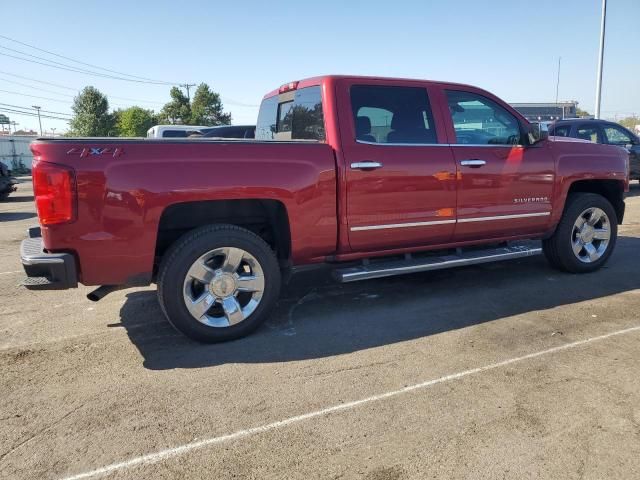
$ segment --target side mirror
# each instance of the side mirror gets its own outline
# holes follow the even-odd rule
[[[534,145],[549,138],[548,124],[546,123],[534,122],[529,125],[528,133],[529,145]]]

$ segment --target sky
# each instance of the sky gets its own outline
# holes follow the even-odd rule
[[[594,112],[601,6],[601,0],[548,0],[334,1],[310,2],[218,1],[112,0],[108,2],[60,0],[1,1],[2,26],[0,35],[109,70],[165,82],[208,84],[221,95],[226,111],[231,111],[234,124],[254,124],[262,95],[289,81],[324,74],[345,74],[401,77],[451,81],[477,85],[510,102],[555,101],[558,60],[561,56],[559,100],[577,100],[581,109]],[[6,56],[24,56],[15,50],[80,68],[97,70],[0,38],[0,108],[40,106],[54,117],[69,113],[73,96],[85,85],[93,85],[107,95],[113,109],[136,105],[158,110],[168,101],[170,85],[129,82],[52,68]],[[601,115],[614,119],[640,113],[640,0],[608,0]],[[37,118],[3,111],[22,128],[38,130]],[[64,120],[43,119],[43,131],[60,133],[68,127]]]

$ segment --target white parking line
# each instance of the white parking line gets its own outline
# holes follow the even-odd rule
[[[10,274],[21,273],[20,269],[19,271],[14,271],[0,272],[0,275],[6,275]]]
[[[143,455],[124,461],[105,466],[94,470],[66,477],[62,480],[77,480],[95,477],[142,465],[155,463],[173,457],[210,446],[282,428],[297,423],[338,412],[352,409],[366,404],[383,400],[418,390],[428,388],[435,385],[531,359],[581,346],[613,337],[633,332],[640,331],[640,325],[629,328],[547,349],[537,352],[472,369],[467,370],[409,386],[400,389],[329,407],[260,426],[234,432],[229,434],[192,442],[187,444]]]

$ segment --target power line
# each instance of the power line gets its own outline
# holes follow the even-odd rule
[[[74,95],[71,95],[57,92],[50,90],[44,89],[40,87],[37,87],[22,83],[11,80],[0,78],[0,81],[6,82],[25,87],[35,89],[39,91],[53,94],[67,97],[74,98]]]
[[[78,91],[79,89],[54,83],[23,76],[3,71],[0,70],[0,74],[6,75],[26,80],[34,81],[40,83],[45,84],[59,88],[64,89],[75,91]]]
[[[32,49],[46,53],[50,55],[80,64],[108,72],[148,81],[154,83],[172,85],[178,85],[178,82],[173,82],[153,79],[125,73],[109,69],[88,63],[69,57],[52,52],[14,39],[0,34],[0,38],[25,46]]]
[[[54,62],[43,58],[20,52],[23,55],[34,57],[49,63],[45,63],[40,61],[34,60],[0,52],[0,55],[20,60],[62,70],[105,78],[126,81],[145,84],[166,85],[174,85],[174,84],[162,82],[155,82],[125,78],[82,69],[67,65],[61,64],[58,62]],[[60,65],[51,64],[53,63],[56,63]],[[8,48],[0,46],[0,48]],[[12,51],[12,49],[7,49]]]
[[[34,95],[25,94],[20,92],[10,91],[0,89],[0,92],[5,93],[28,97],[46,100],[52,101],[60,103],[64,103],[69,105],[74,103],[72,101],[68,100],[57,99],[53,98]],[[119,103],[109,102],[110,106],[116,106],[126,108],[128,108],[132,105],[124,105]],[[55,93],[54,91],[50,93]],[[107,99],[108,101],[108,96]]]
[[[175,82],[153,79],[117,71],[109,69],[85,62],[44,49],[35,46],[0,34],[0,38],[7,40],[50,55],[83,65],[130,78],[124,78],[83,69],[17,50],[2,46],[0,48],[43,61],[49,63],[45,63],[0,52],[0,55],[63,70],[106,78],[132,82],[162,85],[171,85],[185,87],[187,90],[187,96],[189,97],[189,87],[196,85],[191,84],[182,84]],[[0,72],[15,77],[30,80],[64,89],[73,90],[73,88],[5,72]],[[117,97],[113,96],[110,98],[142,103],[163,104],[163,102],[140,100],[123,97]],[[253,108],[258,106],[229,99],[225,103],[236,106]]]
[[[0,107],[0,112],[6,112],[10,113],[14,115],[18,115],[32,117],[38,117],[37,113],[19,111],[19,110],[12,109]],[[56,117],[56,116],[41,114],[41,118],[50,119],[61,120],[69,123],[70,119],[68,118]]]
[[[7,107],[11,107],[16,108],[28,110],[30,109],[30,107],[26,107],[9,104],[4,103],[0,103],[0,105]],[[72,116],[71,114],[60,112],[44,110],[41,111],[43,112],[55,114]]]
[[[50,90],[44,89],[40,87],[26,84],[2,78],[0,78],[0,81],[11,83],[43,92],[66,97],[71,98],[75,98],[75,95],[71,95],[57,92]],[[143,100],[139,100],[131,99],[123,97],[119,97],[108,95],[106,96],[111,99],[116,99],[127,100],[133,102],[146,102]],[[160,105],[163,102],[148,102]]]
[[[0,89],[0,92],[5,93],[12,94],[29,97],[47,100],[62,103],[70,104],[73,102],[66,100],[54,99],[52,98],[33,95],[24,94],[19,92],[9,91]]]
[[[0,74],[7,75],[22,79],[50,85],[58,88],[62,88],[77,92],[81,91],[82,89],[63,86],[53,83],[9,73],[0,70]],[[167,102],[143,100],[117,96],[107,95],[108,98],[116,99],[140,103],[147,103],[159,105],[163,105]],[[71,96],[69,95],[43,89],[40,87],[36,87],[10,80],[0,78],[0,80],[24,86],[46,92],[64,96]],[[75,96],[71,95],[72,99]]]

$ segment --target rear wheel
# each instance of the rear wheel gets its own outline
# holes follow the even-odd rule
[[[175,243],[165,257],[158,276],[158,295],[163,310],[169,321],[177,330],[198,341],[211,343],[234,339],[246,335],[258,327],[268,316],[276,302],[280,287],[280,272],[277,260],[269,245],[250,231],[231,225],[214,225],[197,229],[187,234]]]
[[[615,212],[609,201],[600,195],[589,193],[577,193],[569,196],[563,216],[553,236],[543,242],[543,249],[546,257],[552,266],[565,271],[575,273],[584,273],[596,270],[606,263],[614,249],[617,238],[617,220]]]

